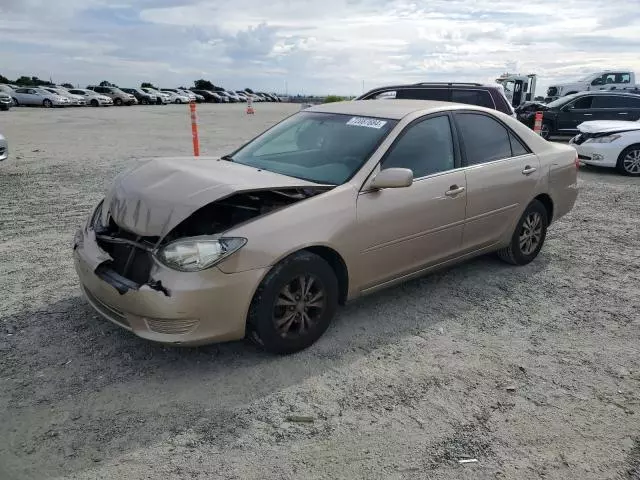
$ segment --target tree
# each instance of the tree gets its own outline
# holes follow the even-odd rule
[[[254,94],[254,91],[252,89],[248,88],[246,88],[245,91],[251,94]]]
[[[101,82],[100,82],[99,86],[104,87],[116,87],[118,86],[107,81],[103,81]]]
[[[145,82],[141,83],[141,88],[151,88],[157,90],[158,90],[158,87],[149,82]]]
[[[3,76],[4,75],[0,75],[0,83],[9,84],[13,83],[8,78]]]
[[[324,103],[328,103],[339,102],[344,100],[344,98],[336,95],[330,95],[325,98]]]
[[[196,89],[205,90],[213,90],[216,86],[211,82],[207,80],[201,79],[199,80],[194,81],[194,85]]]
[[[72,84],[68,83],[64,83],[63,82],[62,87],[69,89],[71,89],[75,88]]]

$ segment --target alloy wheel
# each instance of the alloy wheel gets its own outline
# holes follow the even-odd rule
[[[273,321],[276,328],[282,338],[304,335],[307,331],[318,323],[326,307],[326,291],[319,278],[313,275],[306,274],[295,277],[280,290],[273,308]]]
[[[630,150],[626,155],[623,160],[623,167],[626,172],[633,175],[637,175],[640,174],[640,150]]]
[[[519,246],[522,253],[527,256],[532,254],[540,244],[542,237],[542,216],[537,212],[532,212],[524,220],[519,238]]]

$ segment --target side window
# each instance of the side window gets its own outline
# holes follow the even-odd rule
[[[593,96],[586,96],[580,98],[573,103],[572,106],[575,109],[588,109],[592,108]]]
[[[408,88],[406,89],[397,90],[395,98],[400,99],[428,100],[437,101],[449,101],[449,92],[447,88]]]
[[[611,84],[615,83],[616,75],[614,74],[607,74],[603,76],[604,82],[606,84]]]
[[[616,75],[616,83],[630,83],[630,74],[628,73],[621,73]]]
[[[383,161],[381,167],[382,169],[393,168],[407,168],[412,170],[415,179],[436,173],[454,169],[454,152],[451,128],[448,116],[439,116],[430,118],[408,127],[392,148],[390,152]]]
[[[601,96],[597,96],[593,98],[592,108],[596,109],[619,108],[625,108],[626,104],[624,97],[608,95]]]
[[[640,107],[640,97],[628,97],[630,98],[625,97],[626,101],[626,105],[628,108],[639,109]]]
[[[512,156],[519,156],[526,155],[530,153],[529,151],[522,143],[513,133],[509,132],[509,138],[512,152]]]
[[[512,155],[509,133],[505,127],[495,120],[485,115],[468,113],[456,114],[456,121],[463,141],[467,165],[475,165],[511,157]]]
[[[458,103],[468,104],[494,109],[496,109],[490,93],[484,90],[467,90],[453,89],[451,101]]]

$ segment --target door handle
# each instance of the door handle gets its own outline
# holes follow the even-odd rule
[[[622,115],[628,115],[628,112],[620,112],[617,114]]]
[[[445,196],[453,197],[462,193],[465,191],[465,187],[459,187],[456,185],[452,185],[449,190],[445,192]]]
[[[586,116],[592,116],[592,114],[588,113],[586,113],[582,115]]]
[[[533,173],[538,170],[534,167],[532,167],[527,165],[523,170],[522,173],[524,175],[529,175]]]

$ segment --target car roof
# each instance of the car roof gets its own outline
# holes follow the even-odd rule
[[[588,91],[580,92],[573,94],[572,98],[575,98],[576,96],[593,95],[610,95],[614,94],[617,95],[621,95],[633,97],[638,97],[640,94],[632,92],[620,90],[615,90],[608,90]],[[569,95],[566,96],[569,97]]]
[[[399,120],[412,113],[417,111],[432,110],[437,111],[463,105],[449,102],[422,100],[393,100],[356,100],[330,103],[309,107],[304,111],[353,115],[386,118]],[[465,108],[476,109],[471,105],[464,105]],[[481,111],[486,109],[477,108]]]

